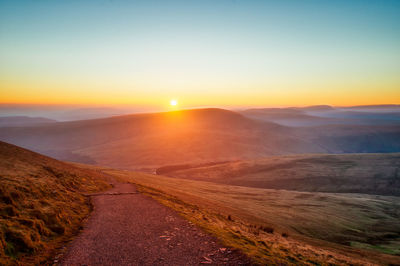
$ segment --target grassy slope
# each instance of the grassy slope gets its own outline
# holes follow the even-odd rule
[[[90,210],[90,204],[88,200],[81,192],[98,191],[109,187],[103,180],[103,175],[91,170],[80,169],[73,166],[0,141],[0,264],[37,264],[41,263],[50,257],[55,248],[68,238],[78,229],[83,218],[87,216]]]
[[[209,166],[192,168],[165,173],[170,176],[235,185],[263,188],[285,189],[301,191],[319,192],[362,193],[400,196],[400,153],[394,154],[352,154],[330,155],[303,155],[277,156],[253,160],[230,162]]]
[[[374,263],[400,263],[400,257],[381,253],[381,251],[399,254],[400,219],[400,207],[399,198],[394,197],[347,194],[312,193],[263,189],[223,185],[205,182],[171,178],[118,170],[102,169],[109,174],[140,185],[141,190],[155,198],[164,204],[175,209],[188,219],[215,234],[227,244],[242,250],[260,263],[276,264],[283,263],[324,264],[331,263],[344,264],[353,263],[357,264]],[[362,250],[350,247],[350,245],[375,249],[380,252]]]

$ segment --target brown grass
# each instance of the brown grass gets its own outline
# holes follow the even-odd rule
[[[162,203],[176,210],[189,220],[197,224],[218,237],[227,245],[240,249],[261,264],[318,264],[325,265],[330,263],[337,264],[354,264],[358,265],[379,264],[395,264],[400,262],[400,256],[387,255],[376,251],[363,250],[347,240],[352,239],[359,244],[374,235],[383,235],[389,231],[398,229],[398,218],[390,217],[384,210],[390,208],[399,209],[397,198],[391,197],[348,194],[312,193],[239,187],[151,175],[126,171],[102,169],[115,177],[138,184],[141,190]],[[395,237],[392,242],[386,242],[386,247],[394,252],[398,246],[398,241]],[[386,226],[378,228],[377,221]],[[350,245],[358,247],[353,249]],[[341,244],[337,243],[346,240]]]
[[[35,265],[43,263],[52,256],[56,248],[71,237],[79,228],[83,218],[89,214],[90,208],[90,203],[87,197],[83,196],[81,192],[91,192],[104,189],[109,186],[103,181],[103,175],[94,171],[79,169],[75,167],[6,143],[0,142],[0,265],[7,265],[17,264],[22,265]]]
[[[177,169],[165,167],[163,175],[174,177],[213,182],[226,184],[261,188],[284,189],[300,191],[320,192],[359,193],[400,196],[400,153],[390,154],[312,154],[273,156],[251,160],[244,160],[213,165],[188,166],[184,169]]]

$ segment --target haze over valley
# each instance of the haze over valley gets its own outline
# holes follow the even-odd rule
[[[123,169],[147,169],[151,171],[160,166],[177,164],[228,161],[243,159],[253,159],[266,156],[311,153],[363,153],[400,152],[400,120],[396,120],[400,112],[396,105],[391,112],[387,112],[385,107],[376,107],[379,111],[360,113],[351,111],[344,113],[331,107],[326,111],[316,110],[324,115],[342,115],[338,123],[331,123],[330,119],[322,116],[307,118],[311,121],[320,120],[328,120],[325,124],[320,123],[314,126],[291,126],[279,124],[271,115],[291,112],[291,120],[302,124],[305,116],[295,117],[293,113],[300,115],[306,111],[302,109],[263,109],[238,112],[221,109],[196,109],[173,112],[125,115],[98,119],[66,122],[48,123],[25,127],[3,127],[0,133],[0,139],[63,160],[103,165]],[[351,124],[355,114],[362,117],[357,120],[364,122]],[[258,114],[254,117],[256,110]]]

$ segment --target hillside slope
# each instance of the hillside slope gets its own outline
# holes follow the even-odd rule
[[[175,178],[104,168],[100,170],[118,178],[138,184],[141,191],[155,198],[164,204],[175,209],[192,222],[215,234],[228,245],[238,248],[264,265],[372,265],[397,265],[400,261],[400,225],[398,221],[400,217],[400,206],[399,197],[343,193],[316,193],[254,188]]]
[[[164,170],[162,174],[174,177],[228,184],[261,188],[281,189],[314,192],[359,193],[400,196],[400,153],[393,154],[358,154],[322,155],[316,154],[306,155],[275,156],[251,160],[230,162],[208,166],[192,167],[175,171],[171,167],[171,171]]]
[[[5,265],[18,262],[24,264],[39,264],[48,258],[53,250],[61,241],[65,241],[79,226],[82,220],[90,212],[90,205],[88,199],[81,193],[101,190],[108,187],[107,183],[103,181],[103,175],[91,170],[80,169],[73,166],[0,141],[0,264]]]

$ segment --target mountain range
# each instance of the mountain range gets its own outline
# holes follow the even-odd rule
[[[98,164],[123,169],[136,169],[152,171],[160,166],[187,163],[195,164],[213,162],[252,159],[273,155],[316,153],[383,153],[400,151],[400,123],[392,118],[398,115],[394,112],[390,112],[387,119],[384,118],[386,113],[379,113],[381,120],[391,120],[391,123],[375,123],[376,117],[368,123],[361,124],[353,123],[331,123],[332,118],[320,116],[316,119],[329,122],[312,126],[308,125],[288,126],[266,118],[273,116],[288,116],[299,121],[313,115],[308,112],[322,112],[326,115],[333,112],[342,112],[332,108],[320,106],[306,109],[260,110],[252,110],[237,112],[214,108],[185,110],[170,112],[123,115],[97,119],[63,122],[47,123],[33,126],[3,127],[0,132],[0,140],[8,142],[58,159],[86,163]]]

